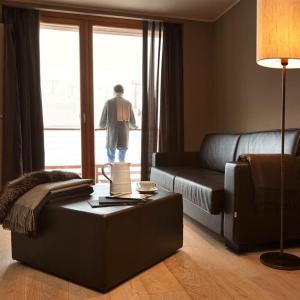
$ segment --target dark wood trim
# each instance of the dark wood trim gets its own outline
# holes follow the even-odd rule
[[[69,20],[88,21],[94,25],[110,27],[119,27],[137,29],[141,29],[142,27],[142,21],[138,20],[125,19],[121,18],[116,18],[100,16],[95,16],[80,14],[65,13],[48,11],[42,11],[40,12],[41,20],[45,18],[58,18],[62,20],[67,20],[66,21]]]
[[[83,178],[88,178],[95,179],[95,157],[94,134],[94,121],[93,98],[93,60],[92,37],[92,27],[90,23],[86,20],[82,20],[80,27],[80,49],[81,87],[81,116],[82,154]]]
[[[76,26],[80,27],[81,23],[81,20],[76,18],[63,18],[59,16],[62,15],[58,13],[55,15],[50,15],[41,13],[40,16],[40,22],[42,23],[46,23],[64,25]]]

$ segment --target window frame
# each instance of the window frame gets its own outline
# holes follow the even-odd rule
[[[143,21],[140,20],[126,19],[114,17],[106,17],[89,15],[66,13],[47,11],[40,11],[40,23],[64,25],[71,25],[79,27],[79,40],[80,62],[80,104],[81,144],[81,159],[82,177],[87,178],[96,179],[95,150],[94,129],[94,107],[93,72],[93,26],[99,26],[119,28],[138,29],[142,30],[143,26]]]

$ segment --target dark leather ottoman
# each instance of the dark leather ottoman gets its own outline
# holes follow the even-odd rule
[[[174,193],[160,192],[152,197],[153,201],[141,206],[132,206],[97,208],[91,208],[86,199],[82,199],[48,204],[43,210],[39,219],[39,231],[37,237],[32,239],[20,234],[12,233],[12,255],[14,259],[46,272],[56,275],[65,279],[99,291],[104,292],[167,257],[183,246],[183,212],[181,195]],[[90,197],[98,197],[97,192]]]

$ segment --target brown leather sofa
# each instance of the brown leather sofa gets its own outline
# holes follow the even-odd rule
[[[199,152],[171,153],[154,153],[150,179],[155,182],[159,188],[182,194],[183,198],[183,207],[184,213],[216,233],[224,237],[227,246],[236,251],[243,251],[254,245],[278,241],[279,231],[279,211],[267,213],[263,215],[256,213],[254,202],[254,189],[249,164],[245,162],[238,162],[237,160],[241,154],[280,153],[280,130],[239,134],[209,134],[205,136]],[[300,215],[299,210],[287,211],[286,220],[286,240],[300,240]],[[300,129],[288,129],[286,133],[285,153],[300,156]]]

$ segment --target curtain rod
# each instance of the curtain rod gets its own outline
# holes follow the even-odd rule
[[[44,3],[29,1],[25,2],[17,1],[1,0],[0,5],[11,6],[9,7],[29,8],[38,10],[43,11],[47,11],[69,13],[86,15],[97,16],[110,17],[128,19],[144,21],[164,21],[174,23],[182,23],[185,21],[197,21],[193,20],[178,19],[170,17],[164,17],[152,15],[148,15],[134,12],[123,11],[119,10],[113,10],[88,7],[84,7],[75,5],[66,5],[55,3],[51,4],[49,3]]]

